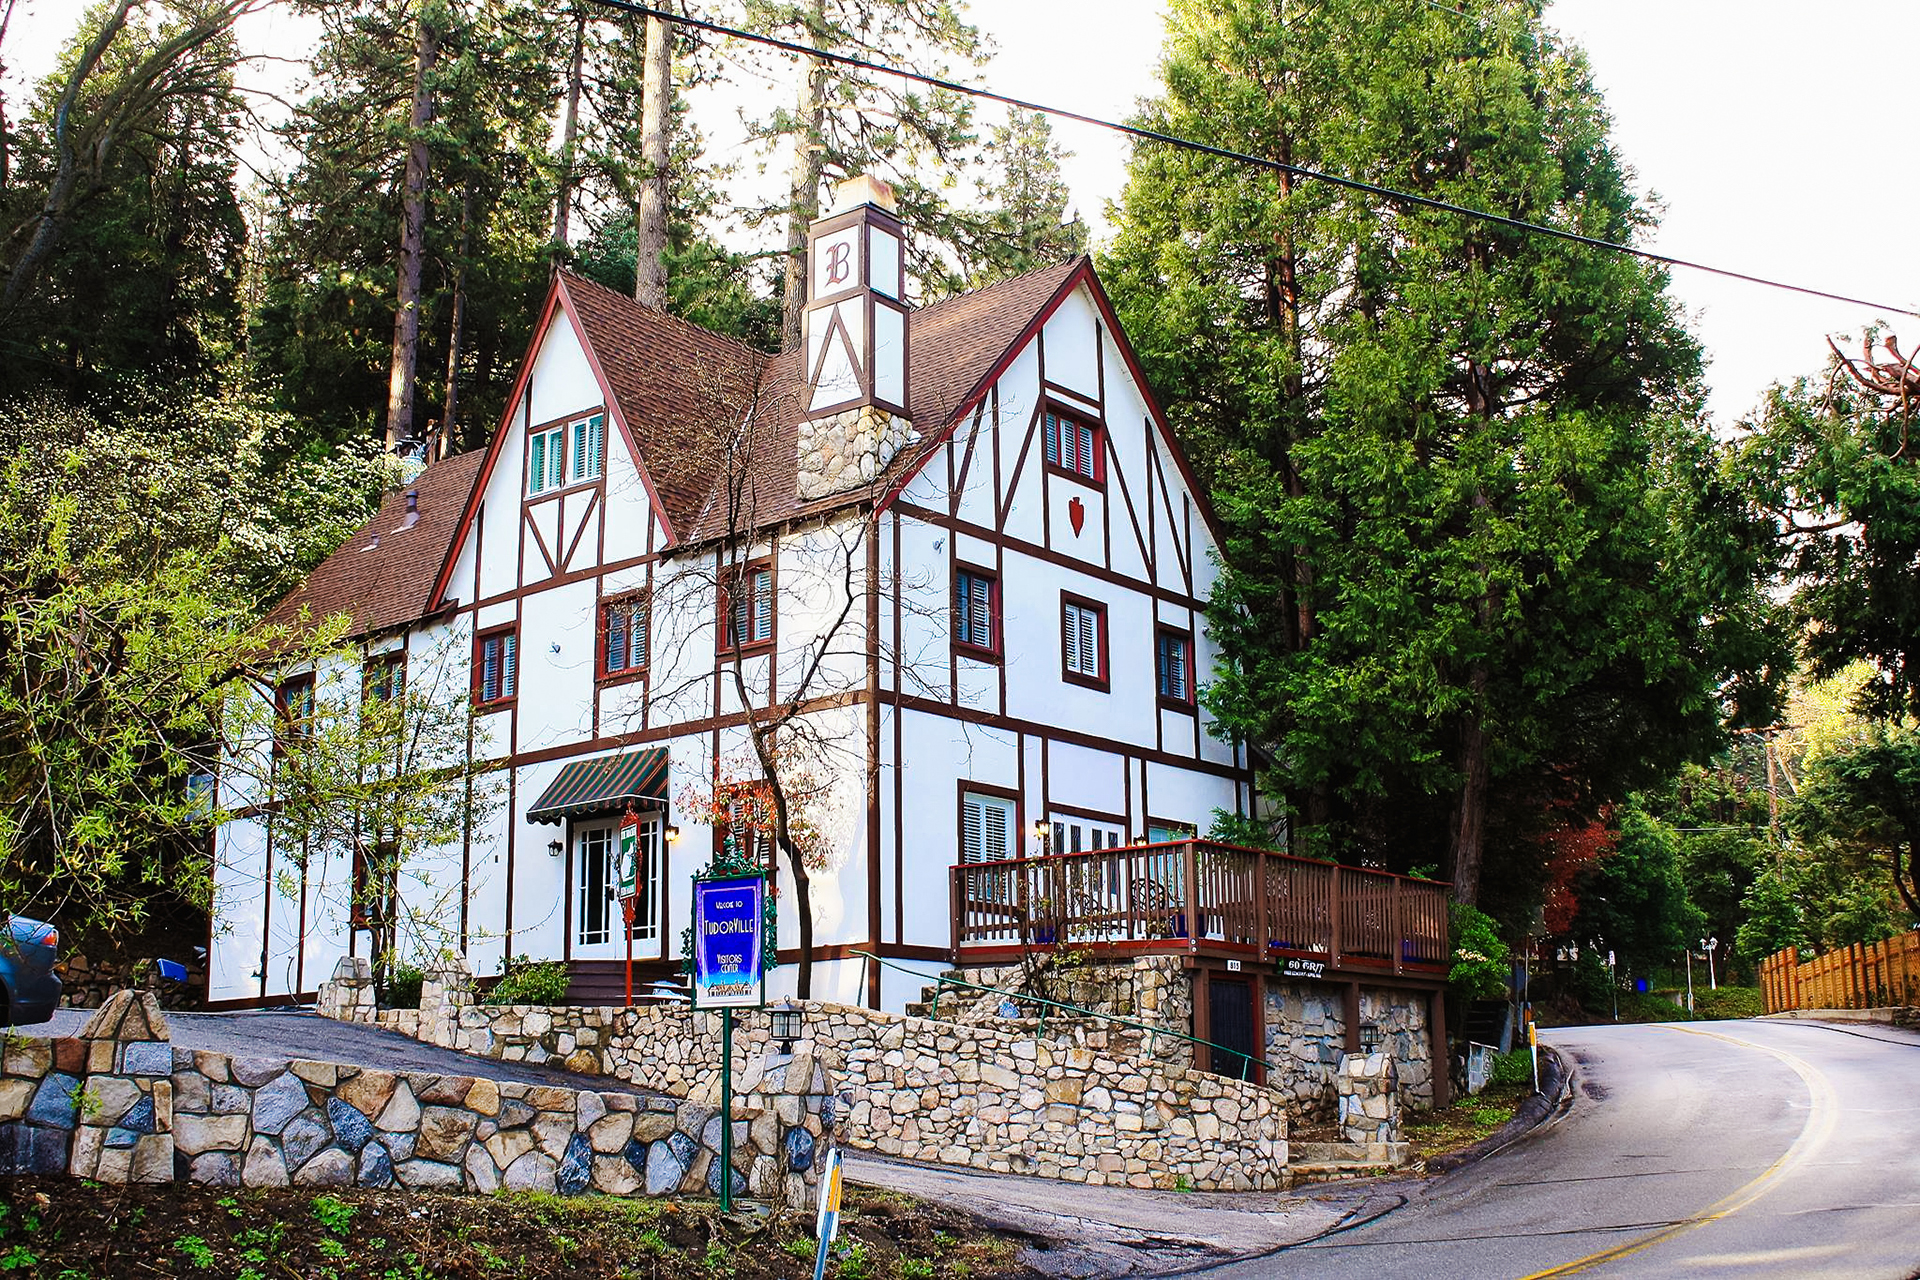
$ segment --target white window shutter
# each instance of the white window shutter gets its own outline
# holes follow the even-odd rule
[[[771,572],[763,570],[754,575],[753,583],[754,599],[754,630],[752,638],[756,641],[766,640],[772,636],[773,618],[773,602],[771,594]]]
[[[1001,861],[1010,857],[1010,832],[1012,824],[1012,803],[1006,800],[990,798],[986,807],[983,837],[983,861]]]
[[[1060,446],[1059,435],[1062,424],[1061,418],[1048,412],[1043,418],[1044,446],[1045,458],[1048,463],[1058,464],[1060,459]]]
[[[984,862],[984,809],[979,797],[967,796],[963,803],[963,826],[961,840],[961,862]]]
[[[516,650],[517,632],[510,631],[504,634],[502,642],[502,669],[501,680],[502,696],[508,698],[515,696],[516,688]]]

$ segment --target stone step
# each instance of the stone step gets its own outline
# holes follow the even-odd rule
[[[1329,1167],[1347,1169],[1403,1167],[1410,1161],[1410,1147],[1406,1142],[1379,1143],[1302,1142],[1289,1143],[1289,1167],[1296,1170],[1308,1167]]]

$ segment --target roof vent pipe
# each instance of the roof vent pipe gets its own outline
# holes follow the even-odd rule
[[[406,495],[406,509],[404,517],[397,531],[409,529],[419,522],[420,517],[418,507],[418,489],[410,489]]]

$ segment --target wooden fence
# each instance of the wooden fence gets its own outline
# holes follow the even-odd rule
[[[1760,979],[1768,1013],[1797,1009],[1857,1009],[1920,1005],[1920,932],[1911,931],[1877,943],[1849,945],[1801,962],[1796,948],[1790,948],[1761,962]]]

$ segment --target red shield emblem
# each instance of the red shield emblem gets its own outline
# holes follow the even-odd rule
[[[1068,511],[1069,519],[1076,537],[1081,533],[1085,518],[1085,508],[1081,499],[1075,495],[1068,504]]]

